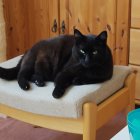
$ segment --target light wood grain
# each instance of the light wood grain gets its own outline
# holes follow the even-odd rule
[[[69,1],[69,33],[73,33],[73,28],[77,28],[81,30],[80,31],[86,34],[87,32],[88,34],[87,26],[88,28],[88,21],[89,15],[88,17],[89,12],[89,8],[88,6],[89,0],[87,1],[75,0],[74,2],[70,0]]]
[[[0,0],[0,24],[5,23],[5,22],[3,14],[3,0]]]
[[[26,12],[25,5],[25,1],[23,1],[15,0],[14,3],[12,1],[4,0],[4,9],[6,25],[6,29],[7,47],[7,54],[8,58],[16,56],[14,54],[18,55],[22,53],[25,48],[25,47],[28,43],[26,42],[28,42],[25,36],[25,33],[28,39],[27,28],[26,28],[27,26],[26,21],[24,16]]]
[[[86,1],[76,0],[74,2],[70,0],[69,1],[69,10],[68,8],[69,14],[69,32],[71,33],[73,32],[73,28],[77,28],[81,30],[83,33],[88,34],[90,33],[98,35],[101,31],[106,30],[108,31],[108,44],[112,51],[114,57],[115,51],[115,37],[116,23],[115,25],[116,19],[116,1],[114,0],[90,0]]]
[[[140,28],[140,11],[139,13],[140,9],[140,0],[131,0],[132,2],[132,4],[131,9],[132,7],[131,12],[131,27],[134,28]]]
[[[135,94],[135,98],[137,101],[138,99],[140,104],[140,66],[133,65],[129,65],[136,71],[137,71],[136,82]]]
[[[0,62],[4,62],[2,61],[6,60],[6,39],[5,26],[5,22],[3,12],[3,2],[4,1],[0,0],[0,44],[1,42],[0,49]]]
[[[11,107],[6,105],[0,104],[0,113],[1,113],[21,121],[29,123],[35,125],[43,127],[52,129],[61,131],[74,133],[81,134],[83,133],[83,118],[76,119],[62,118],[50,116],[50,117],[48,116],[36,114],[24,111],[17,109]]]
[[[69,13],[70,15],[69,6],[69,0],[60,0],[59,8],[60,16],[59,14],[60,18],[59,16],[60,24],[60,28],[59,26],[60,32],[60,34],[64,34],[69,34]],[[63,21],[65,25],[65,29],[64,33],[63,33],[62,29],[62,25]],[[73,35],[73,32],[72,33]]]
[[[116,93],[111,97],[100,105],[98,108],[97,125],[97,129],[98,129],[104,124],[108,121],[109,121],[109,119],[117,114],[117,112],[120,112],[121,111],[128,106],[129,102],[129,93],[128,88],[126,88],[119,90],[117,93],[116,95]],[[106,115],[103,115],[104,114]]]
[[[130,39],[130,48],[129,59],[129,63],[132,68],[137,71],[136,84],[135,98],[135,102],[136,104],[140,104],[140,45],[139,47],[140,41],[140,11],[139,13],[140,9],[140,0],[132,0],[131,3],[132,1],[131,10],[131,22]]]
[[[129,99],[129,104],[127,108],[126,109],[126,115],[131,111],[135,109],[135,96],[136,82],[136,74],[133,70],[133,73],[128,77],[126,83],[125,81],[125,85],[128,89]]]
[[[78,0],[73,1],[71,0],[58,0],[60,1],[52,0],[39,0],[41,1],[33,0],[16,0],[13,2],[8,0],[4,0],[4,10],[6,23],[7,43],[7,57],[10,58],[24,53],[27,49],[31,48],[34,43],[42,39],[44,39],[61,34],[73,34],[73,29],[77,28],[85,34],[99,34],[102,30],[107,30],[108,34],[108,40],[107,42],[112,51],[114,63],[117,64],[128,64],[128,49],[129,45],[128,41],[129,37],[128,22],[128,12],[130,0],[119,1],[113,0],[82,0],[84,1]],[[51,32],[53,26],[54,20],[56,20],[57,26],[57,32]],[[65,30],[66,31],[62,32],[62,23],[66,24],[65,25]]]
[[[84,112],[83,117],[84,117],[83,136],[83,140],[96,140],[96,129],[97,125],[96,127],[97,123],[97,105],[94,103],[88,103],[84,104],[84,109],[83,107]]]
[[[39,0],[41,1],[33,0],[15,0],[14,2],[7,0],[3,0],[4,2],[4,9],[6,25],[7,45],[7,58],[11,58],[15,56],[19,55],[23,53],[27,50],[32,47],[33,44],[39,40],[48,38],[50,35],[50,31],[49,26],[50,28],[49,11],[49,1]]]
[[[135,65],[139,65],[140,67],[140,29],[131,29],[130,36],[130,50],[129,59],[129,63]]]
[[[59,1],[57,0],[47,0],[45,1],[49,1],[49,10],[48,10],[45,8],[43,9],[49,12],[48,13],[49,17],[48,15],[49,20],[45,22],[49,22],[50,24],[49,30],[50,34],[49,38],[50,37],[53,37],[59,35],[60,31],[59,28],[60,30],[59,16]],[[56,32],[53,32],[52,29],[53,26],[55,19],[57,24],[57,28]],[[48,28],[47,23],[46,26],[45,24],[46,28]],[[45,13],[44,16],[47,16]]]
[[[130,0],[124,0],[122,1],[118,0],[116,1],[117,3],[117,9],[116,24],[117,22],[116,27],[116,40],[115,57],[115,64],[128,65],[128,59],[129,55],[128,57],[129,44],[129,40],[130,36],[129,38],[130,21]]]
[[[26,32],[28,37],[29,38],[25,38],[27,39],[29,44],[28,45],[30,46],[25,46],[26,48],[26,50],[30,48],[37,42],[43,39],[45,39],[49,37],[50,36],[50,32],[49,27],[50,26],[49,21],[49,1],[47,0],[48,1],[40,0],[41,1],[33,0],[29,0],[31,1],[25,0],[26,2],[25,4],[27,12],[26,10],[26,14],[28,15],[22,15],[27,19],[26,23],[27,22],[26,24],[28,24],[27,27],[28,31]],[[23,0],[19,0],[21,1]]]

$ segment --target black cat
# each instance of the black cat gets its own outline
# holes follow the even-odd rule
[[[102,82],[111,78],[113,71],[113,64],[111,52],[107,44],[107,32],[105,31],[101,32],[98,36],[92,35],[84,35],[76,29],[74,31],[74,35],[61,35],[57,37],[46,40],[41,41],[36,44],[28,51],[24,55],[19,62],[16,67],[8,69],[0,67],[0,77],[7,80],[12,80],[17,79],[19,85],[23,90],[27,90],[30,88],[29,81],[33,81],[36,85],[41,87],[45,85],[45,81],[54,81],[55,85],[55,88],[53,92],[53,97],[58,98],[62,97],[67,87],[71,85],[77,85],[90,84]]]

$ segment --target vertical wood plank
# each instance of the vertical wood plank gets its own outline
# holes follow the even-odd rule
[[[4,0],[4,8],[6,27],[7,43],[7,57],[9,58],[14,56],[15,54],[18,55],[23,51],[26,43],[25,42],[25,32],[27,32],[27,28],[25,26],[27,25],[25,21],[25,17],[22,15],[24,15],[26,11],[25,10],[25,1],[15,0],[14,3],[12,1]]]
[[[129,111],[130,113],[130,111],[135,109],[135,87],[136,79],[136,75],[137,74],[133,73],[132,74],[128,76],[127,80],[125,82],[125,86],[129,88],[129,92],[128,90],[129,94],[129,104],[127,108],[126,109],[126,115],[127,115]]]
[[[48,0],[47,1],[45,0],[38,0],[40,1],[34,0],[25,0],[26,2],[26,8],[27,12],[26,14],[28,15],[23,15],[26,17],[28,25],[27,27],[28,31],[27,30],[28,38],[25,39],[27,39],[29,44],[28,45],[26,48],[27,49],[33,47],[31,46],[37,42],[37,41],[48,38],[50,36],[50,32],[49,27],[50,26],[49,19],[49,4]]]
[[[129,46],[129,42],[130,34],[129,36],[130,32],[129,34],[130,30],[129,32],[130,26],[130,0],[125,0],[121,1],[117,0],[117,18],[116,22],[117,20],[116,33],[116,45],[115,60],[115,64],[128,65],[128,54]]]
[[[136,75],[136,81],[135,92],[134,96],[135,94],[135,100],[138,100],[140,104],[140,85],[139,87],[140,83],[140,66],[134,65],[129,64],[129,67],[130,65],[133,69],[133,70],[137,72]],[[134,92],[133,91],[133,93],[134,93]]]
[[[140,5],[140,0],[131,0],[131,27],[134,28],[138,28],[139,30],[140,26],[140,11],[139,13]]]
[[[49,26],[50,33],[50,37],[56,36],[59,35],[60,30],[59,32],[59,25],[60,27],[59,22],[59,6],[58,8],[59,4],[59,0],[48,0],[49,2],[49,12],[48,10],[49,14],[49,18],[50,28]],[[54,24],[55,19],[57,24],[57,29],[55,33],[54,31],[53,33],[52,28]]]
[[[88,22],[89,20],[87,19],[91,18],[89,16],[89,0],[86,1],[76,0],[75,1],[69,0],[69,10],[68,8],[69,16],[69,33],[73,33],[73,28],[77,28],[81,30],[80,31],[86,34],[90,32],[89,30],[90,30],[88,26]]]
[[[53,35],[50,31],[50,29],[54,15],[56,14],[57,19],[58,17],[58,5],[57,7],[58,2],[51,1],[47,0],[39,0],[41,1],[33,0],[14,0],[16,1],[3,0],[4,2],[4,8],[6,24],[7,44],[7,55],[8,59],[14,57],[23,53],[27,50],[32,47],[32,45],[36,43],[37,41],[48,38],[52,35],[53,37]]]
[[[60,28],[60,34],[69,34],[69,15],[71,14],[69,10],[69,0],[60,0],[59,9],[59,13],[60,13],[59,17],[60,25],[59,30]],[[63,33],[62,26],[63,22],[65,26],[65,29]]]
[[[129,64],[136,65],[140,66],[140,30],[136,29],[132,29],[131,27],[130,32],[130,47],[129,51],[130,49],[129,56]]]
[[[0,62],[2,62],[6,60],[6,38],[5,27],[5,23],[3,11],[3,2],[4,1],[0,0],[0,43],[1,41],[0,50]]]

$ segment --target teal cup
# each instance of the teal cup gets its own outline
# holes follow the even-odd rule
[[[140,109],[136,109],[128,113],[127,118],[128,129],[129,129],[130,140],[140,140]]]

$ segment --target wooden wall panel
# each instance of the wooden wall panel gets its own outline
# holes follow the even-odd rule
[[[116,28],[116,40],[115,57],[115,64],[128,65],[128,61],[129,57],[128,59],[129,51],[129,42],[130,36],[129,38],[130,30],[130,0],[122,0],[124,1],[117,0],[117,5],[116,3],[117,8],[117,12],[116,23],[117,23]]]
[[[131,30],[130,35],[130,48],[129,59],[129,63],[133,65],[139,65],[140,67],[140,30],[136,29],[131,29],[130,32]]]
[[[69,8],[69,1],[67,0],[60,0],[59,9],[59,15],[60,25],[59,30],[60,28],[60,34],[69,34],[69,13],[70,15]],[[64,27],[62,27],[63,25],[62,26],[63,22],[65,26],[65,28],[64,33],[62,28]]]
[[[131,27],[134,28],[139,28],[140,30],[140,0],[131,0],[132,2],[132,4],[131,9],[132,7],[131,12],[132,10],[131,15]]]
[[[27,29],[27,21],[25,19],[26,8],[25,1],[15,0],[13,4],[13,2],[8,0],[4,0],[4,6],[5,18],[6,24],[7,42],[7,54],[8,58],[13,57],[14,57],[16,53],[17,55],[22,53],[24,49],[28,42],[26,38],[28,38]]]
[[[76,0],[74,2],[71,0],[69,0],[69,32],[72,33],[74,27],[79,29],[86,34],[92,33],[93,34],[99,34],[101,31],[106,30],[107,30],[108,34],[108,44],[112,51],[114,57],[115,51],[115,43],[116,21],[116,0],[90,0],[86,1]]]
[[[47,21],[49,24],[50,22],[50,27],[48,28],[47,25],[46,23],[46,28],[47,28],[49,29],[50,33],[50,37],[53,37],[59,35],[60,31],[59,30],[60,27],[59,22],[59,1],[57,0],[43,0],[45,1],[49,1],[49,12],[48,10],[49,14],[49,17],[48,15],[49,19],[49,22]],[[55,33],[54,31],[53,33],[52,28],[54,24],[55,20],[56,20],[57,28]],[[46,10],[47,12],[47,9],[43,9]]]
[[[77,28],[80,29],[81,32],[85,33],[89,33],[88,20],[89,22],[88,18],[89,20],[89,0],[88,1],[82,0],[84,1],[79,0],[75,0],[74,2],[71,0],[69,0],[69,10],[68,8],[69,14],[69,33],[73,33],[73,28]]]
[[[3,14],[3,4],[2,0],[0,0],[0,62],[3,62],[6,58],[6,39],[5,26],[5,22]]]
[[[47,1],[43,0],[24,0],[25,2],[26,8],[27,12],[26,10],[26,15],[24,15],[26,20],[25,22],[28,22],[26,23],[27,25],[27,30],[26,35],[27,33],[28,38],[26,38],[28,41],[28,46],[25,46],[26,49],[31,48],[33,44],[42,39],[45,39],[49,37],[50,36],[50,32],[49,27],[50,26],[49,19],[49,4],[48,0]],[[21,1],[23,0],[19,0]]]
[[[135,94],[134,92],[135,95],[135,100],[136,98],[140,105],[140,66],[132,65],[130,63],[129,67],[130,65],[134,71],[137,71],[136,80]]]
[[[57,19],[57,23],[58,21],[58,2],[53,0],[14,0],[14,2],[10,0],[3,0],[4,2],[4,7],[6,24],[7,24],[6,28],[7,36],[7,58],[9,58],[14,57],[23,53],[28,49],[36,42],[42,39],[45,39],[55,35],[56,34],[58,34],[58,30],[56,33],[51,33],[51,27],[54,20],[53,17]]]

